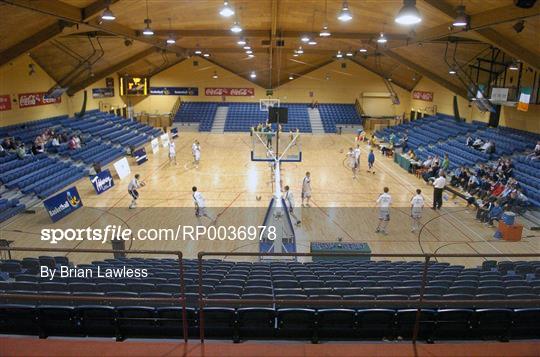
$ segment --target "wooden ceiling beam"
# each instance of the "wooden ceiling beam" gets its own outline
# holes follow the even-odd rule
[[[4,65],[17,57],[40,45],[45,42],[50,40],[61,34],[63,30],[67,25],[65,21],[58,21],[53,24],[44,28],[25,39],[1,52],[0,53],[0,66]]]
[[[95,16],[99,12],[96,12],[99,7],[96,5],[88,5],[94,9],[87,10],[81,9],[58,0],[0,0],[2,2],[58,18],[77,23],[85,24],[98,30],[122,37],[127,38],[151,45],[155,47],[185,56],[189,55],[184,49],[178,46],[169,46],[162,40],[154,36],[150,38],[145,37],[139,32],[121,24],[116,21],[112,22],[104,22],[99,18]],[[94,17],[89,19],[88,21],[84,21],[84,16],[88,17],[92,13]]]
[[[305,65],[312,66],[300,72],[296,72],[288,71],[286,75],[287,75],[287,79],[290,74],[294,75],[292,80],[287,80],[283,83],[276,87],[276,83],[274,83],[273,88],[279,90],[280,87],[288,83],[308,75],[308,74],[325,66],[332,63],[335,60],[331,59],[314,66],[307,64]]]
[[[504,23],[536,16],[540,16],[540,3],[536,3],[532,8],[526,9],[511,5],[490,10],[470,16],[470,30],[479,35],[486,42],[498,48],[509,55],[522,61],[537,70],[540,70],[540,57],[527,49],[506,38],[498,32],[490,28],[490,27]],[[452,22],[417,34],[414,40],[416,42],[421,42],[428,39],[432,39],[452,34],[463,32],[464,30],[451,27]],[[425,0],[426,3],[452,19],[456,16],[455,9],[445,2],[440,0]]]
[[[126,59],[103,70],[75,84],[69,85],[69,89],[67,91],[68,95],[72,96],[79,91],[87,87],[101,79],[121,70],[126,67],[156,52],[156,50],[154,47],[150,47]]]
[[[357,59],[353,58],[349,59],[354,63],[377,75],[381,77],[384,80],[388,78],[388,75],[378,70],[374,69],[367,65],[367,64],[363,63]],[[410,86],[403,83],[394,79],[392,79],[392,83],[405,90],[410,92],[413,88]]]
[[[81,18],[82,16],[82,21],[87,21],[94,17],[95,16],[99,15],[103,10],[114,3],[120,1],[118,0],[96,0],[94,2],[82,9]]]
[[[446,88],[452,92],[464,98],[467,98],[467,90],[441,77],[437,74],[428,69],[413,62],[392,51],[387,49],[387,50],[380,51],[385,55],[393,59],[415,71],[421,75],[426,77]]]

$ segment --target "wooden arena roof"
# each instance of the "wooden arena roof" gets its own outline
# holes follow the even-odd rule
[[[337,19],[343,0],[229,0],[236,13],[231,19],[219,15],[223,0],[148,0],[148,13],[155,35],[149,38],[141,34],[146,16],[146,1],[140,0],[0,0],[0,66],[27,52],[61,85],[70,87],[68,93],[72,94],[102,78],[117,72],[141,75],[153,75],[193,55],[196,49],[210,53],[209,60],[248,79],[252,70],[257,72],[256,83],[266,88],[274,88],[324,65],[335,59],[337,51],[354,53],[352,60],[408,90],[412,89],[422,75],[465,97],[466,88],[454,77],[448,75],[448,66],[445,60],[445,49],[462,65],[485,55],[492,45],[505,53],[505,61],[509,63],[516,58],[535,70],[540,69],[540,1],[528,10],[515,6],[513,0],[418,0],[416,5],[424,20],[413,28],[395,24],[394,18],[404,3],[400,0],[348,0],[354,18],[345,24]],[[463,3],[470,18],[470,30],[454,29],[450,26],[456,15],[456,7]],[[243,29],[241,36],[246,38],[253,49],[255,57],[249,59],[237,42],[239,36],[229,30],[234,20],[238,20]],[[111,22],[101,20],[101,14],[108,4],[117,19]],[[314,35],[318,45],[303,44],[299,38],[304,34]],[[332,36],[325,38],[317,36],[326,21]],[[389,42],[381,47],[375,40],[383,30]],[[514,28],[515,22],[525,19],[525,27],[519,34]],[[303,46],[304,54],[293,58],[293,51]],[[166,45],[167,36],[175,36],[176,44]],[[361,48],[367,48],[367,55],[357,52]]]

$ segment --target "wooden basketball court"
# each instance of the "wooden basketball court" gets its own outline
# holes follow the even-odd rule
[[[302,224],[296,229],[297,252],[309,252],[309,242],[320,241],[367,242],[373,253],[389,254],[424,253],[478,253],[483,254],[506,253],[539,253],[540,248],[529,231],[524,231],[524,237],[519,243],[493,239],[494,229],[475,221],[473,209],[466,209],[464,200],[448,198],[441,213],[430,210],[432,188],[395,164],[391,158],[383,157],[376,151],[375,175],[367,172],[367,145],[362,145],[361,169],[358,179],[354,179],[345,161],[346,151],[355,143],[352,134],[338,135],[303,135],[301,139],[303,156],[302,163],[282,163],[282,185],[290,185],[298,207],[302,180],[306,171],[311,171],[313,192],[311,206],[300,209]],[[45,228],[82,228],[114,224],[131,227],[188,225],[197,223],[193,212],[192,186],[196,185],[203,194],[212,213],[219,216],[218,225],[242,225],[247,211],[257,212],[251,222],[261,223],[273,191],[269,163],[250,161],[251,139],[247,133],[218,135],[205,133],[182,132],[176,141],[178,166],[169,162],[167,149],[163,148],[155,155],[148,146],[149,161],[138,167],[130,158],[132,174],[139,173],[147,185],[140,189],[141,198],[136,209],[128,209],[131,199],[127,192],[128,178],[121,180],[115,179],[115,187],[100,196],[96,195],[90,182],[86,177],[76,183],[85,207],[52,226],[46,212],[38,210],[36,214],[22,214],[1,225],[0,238],[12,240],[12,247],[56,247],[48,242],[40,240],[40,229]],[[133,240],[127,249],[181,250],[187,258],[195,258],[198,252],[258,252],[258,241],[143,241]],[[393,199],[389,234],[385,236],[375,233],[378,214],[374,204],[384,185],[388,186]],[[409,202],[416,188],[421,188],[426,199],[423,221],[425,225],[420,234],[410,232]],[[58,242],[57,248],[110,249],[110,245],[88,241]],[[192,165],[191,144],[196,139],[200,141],[202,149],[201,165],[197,168]],[[80,263],[107,257],[83,253],[69,253],[69,258]],[[449,262],[471,266],[481,264],[482,258],[451,258]],[[13,253],[14,258],[23,258],[22,253]]]

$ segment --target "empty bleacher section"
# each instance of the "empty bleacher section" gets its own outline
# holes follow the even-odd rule
[[[337,130],[337,126],[342,125],[358,125],[362,124],[362,118],[358,114],[354,105],[355,104],[319,104],[319,107],[318,107],[325,131],[327,133],[335,133]]]
[[[21,204],[18,199],[9,199],[3,198],[0,194],[0,222],[4,221],[16,215],[21,212],[25,209],[25,205]]]
[[[202,293],[207,299],[251,300],[250,304],[208,302],[201,314],[198,298],[198,261],[183,260],[186,301],[186,317],[189,337],[198,338],[200,318],[204,318],[205,337],[239,341],[253,339],[329,340],[349,340],[411,339],[418,309],[412,308],[419,298],[424,266],[422,261],[406,261],[332,260],[321,262],[283,262],[257,263],[214,260],[202,261]],[[39,278],[40,265],[56,268],[72,264],[64,257],[43,257],[0,262],[0,293],[5,293],[0,302],[0,333],[47,336],[76,336],[177,338],[182,336],[182,307],[178,301],[152,301],[153,298],[171,298],[180,296],[179,262],[173,259],[148,259],[140,258],[108,259],[78,266],[93,270],[111,268],[145,268],[151,276],[141,279],[132,278],[110,279],[98,277]],[[432,262],[428,267],[424,301],[433,301],[433,306],[421,310],[419,338],[429,340],[500,339],[540,338],[539,322],[540,308],[523,307],[521,301],[533,302],[540,298],[540,262],[536,261],[486,261],[482,267],[471,268],[442,262]],[[479,301],[475,303],[461,303],[460,308],[448,308],[453,300]],[[104,300],[109,297],[142,298],[146,300]],[[487,309],[482,305],[482,301],[498,302],[498,306]],[[34,299],[19,299],[16,294],[35,295]],[[76,300],[82,296],[97,298],[94,302]],[[282,300],[301,300],[299,305],[285,304]],[[310,302],[322,299],[334,301],[323,305]],[[344,306],[341,301],[356,300],[358,304]],[[274,303],[253,303],[262,299],[275,299]],[[62,295],[66,300],[57,300],[50,295]],[[361,301],[372,302],[367,308]],[[49,295],[48,300],[37,295]]]
[[[521,155],[514,158],[513,163],[513,176],[517,181],[532,205],[536,207],[540,207],[540,161],[534,161],[527,158],[526,156]]]
[[[218,104],[219,103],[205,102],[182,102],[182,104],[174,119],[174,122],[183,123],[199,123],[199,131],[209,131],[211,130]]]
[[[259,103],[228,103],[229,109],[225,126],[225,131],[227,132],[250,131],[252,127],[256,127],[260,123],[265,123],[268,118],[268,112],[262,111],[261,112]],[[299,129],[301,133],[311,132],[311,128],[306,104],[300,104],[282,103],[281,106],[288,108],[288,123],[282,126],[282,130],[286,131]]]

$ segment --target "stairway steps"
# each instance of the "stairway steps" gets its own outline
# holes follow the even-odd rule
[[[212,127],[211,132],[214,133],[223,133],[224,131],[227,116],[229,108],[226,106],[221,106],[217,108]]]
[[[321,119],[319,110],[316,108],[309,108],[308,111],[311,126],[312,132],[312,133],[317,134],[321,134],[325,133],[324,127]]]

